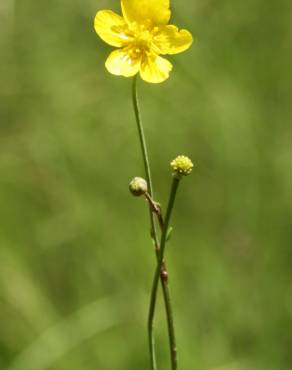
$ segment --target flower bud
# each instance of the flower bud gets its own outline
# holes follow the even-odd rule
[[[189,157],[182,155],[178,155],[170,164],[170,165],[173,171],[174,176],[179,176],[177,177],[186,176],[188,175],[192,172],[193,164]]]
[[[148,188],[146,180],[140,177],[136,177],[130,182],[129,187],[129,189],[131,193],[135,196],[140,196],[145,194],[146,193],[147,193]]]

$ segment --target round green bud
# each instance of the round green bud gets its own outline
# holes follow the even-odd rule
[[[178,155],[170,164],[170,165],[173,171],[174,175],[179,176],[185,176],[189,175],[192,171],[193,167],[193,164],[189,157],[182,155]]]
[[[129,189],[131,193],[135,196],[140,196],[145,194],[148,190],[148,188],[146,180],[140,177],[136,177],[130,182],[129,187]]]

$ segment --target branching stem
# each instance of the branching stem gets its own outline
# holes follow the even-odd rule
[[[157,233],[155,222],[155,214],[157,215],[162,233],[162,237],[165,233],[165,240],[168,226],[164,226],[161,212],[157,212],[152,208],[158,205],[150,202],[149,203],[149,211],[151,231],[150,232],[154,243],[157,261],[159,267],[158,280],[160,276],[162,288],[168,328],[168,332],[170,347],[172,370],[177,370],[176,349],[176,345],[173,320],[172,310],[168,282],[168,275],[163,257],[160,252],[160,248]],[[149,194],[149,199],[153,200],[153,188],[150,168],[149,159],[144,131],[139,108],[137,92],[137,79],[136,75],[133,79],[132,92],[132,98],[135,115],[139,137],[147,183],[148,183]],[[152,288],[151,299],[151,316],[149,311],[148,324],[149,350],[152,370],[157,370],[157,365],[155,348],[154,327],[154,319],[157,289],[156,285],[154,292]]]
[[[164,301],[169,303],[166,306],[169,340],[171,359],[171,366],[172,370],[177,370],[177,352],[173,318],[170,299],[169,295],[168,284],[167,286],[168,280],[167,271],[165,270],[164,255],[168,227],[178,187],[180,179],[174,177],[173,180],[166,213],[164,225],[162,231],[158,261],[154,277],[151,294],[148,319],[148,328],[154,327],[153,326],[156,302],[158,285],[159,277],[163,284],[163,291]],[[165,285],[166,289],[164,290]]]

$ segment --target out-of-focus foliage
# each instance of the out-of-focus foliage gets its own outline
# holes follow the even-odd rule
[[[95,36],[92,19],[98,9],[119,9],[119,1],[76,0],[72,1],[2,0],[0,4],[0,39],[1,57],[0,112],[0,368],[7,370],[149,370],[146,323],[149,294],[155,261],[148,233],[148,213],[144,202],[129,195],[128,181],[135,176],[144,176],[130,97],[131,80],[112,76],[105,71],[104,62],[111,49]],[[292,193],[291,60],[292,14],[290,0],[204,1],[176,1],[172,2],[173,23],[191,30],[198,40],[189,51],[173,58],[174,70],[166,83],[159,85],[139,83],[142,111],[151,157],[157,199],[165,206],[171,178],[169,163],[178,153],[190,156],[196,165],[192,174],[182,182],[173,219],[174,231],[167,250],[167,255],[178,337],[180,370],[287,370],[292,368]],[[160,370],[169,370],[167,342],[163,311],[161,307],[156,315]]]

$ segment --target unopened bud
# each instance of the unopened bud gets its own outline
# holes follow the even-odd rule
[[[170,164],[171,167],[175,176],[180,176],[178,177],[190,175],[189,174],[192,172],[193,164],[189,157],[182,155],[180,155],[176,157]]]
[[[131,193],[135,196],[140,196],[145,194],[146,193],[147,193],[148,188],[146,180],[140,177],[136,177],[130,182],[129,187],[129,189]]]

